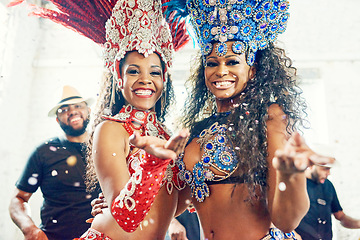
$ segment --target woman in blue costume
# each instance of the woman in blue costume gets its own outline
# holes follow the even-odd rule
[[[334,159],[317,155],[305,143],[303,139],[296,131],[303,124],[306,105],[300,96],[301,91],[296,84],[296,70],[283,50],[274,45],[277,35],[285,30],[288,17],[288,2],[283,0],[190,0],[188,1],[171,1],[168,5],[168,11],[176,10],[184,16],[189,15],[201,52],[196,66],[188,82],[192,90],[186,103],[183,121],[185,127],[190,129],[191,137],[182,157],[183,162],[181,176],[187,183],[191,191],[192,201],[200,219],[206,239],[244,239],[248,240],[269,239],[296,239],[293,232],[309,208],[304,171],[311,164],[323,164]]]

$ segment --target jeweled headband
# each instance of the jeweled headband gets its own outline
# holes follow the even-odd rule
[[[115,60],[115,64],[114,74],[119,74],[118,63],[125,55],[128,51],[137,51],[146,57],[150,54],[157,52],[167,67],[170,67],[174,51],[170,30],[167,22],[164,20],[161,9],[161,0],[119,0],[116,4],[112,11],[112,15],[105,25],[106,31],[105,56],[105,61],[108,68]],[[115,77],[120,78],[120,76]]]
[[[170,9],[178,10],[182,16],[185,16],[184,12],[189,14],[191,23],[195,31],[197,40],[202,52],[203,56],[210,54],[215,46],[216,55],[221,56],[226,55],[227,49],[226,41],[234,41],[232,48],[233,52],[241,54],[246,52],[247,62],[251,67],[255,61],[256,51],[269,47],[269,43],[274,42],[279,34],[285,31],[289,15],[288,10],[289,6],[289,2],[285,0],[187,0],[185,5],[185,0],[175,0],[168,4]]]

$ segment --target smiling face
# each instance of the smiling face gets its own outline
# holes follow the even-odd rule
[[[160,97],[164,86],[163,77],[163,70],[162,65],[160,59],[158,55],[154,53],[145,58],[144,56],[136,51],[127,54],[124,63],[121,67],[121,77],[123,80],[123,84],[122,93],[127,103],[128,103],[140,110],[145,110],[152,109],[157,101]]]
[[[231,106],[228,104],[231,102],[230,100],[239,95],[244,89],[248,80],[255,76],[255,68],[249,66],[246,62],[245,54],[238,54],[233,52],[231,48],[233,42],[227,42],[227,54],[223,56],[219,57],[215,51],[215,46],[211,54],[206,57],[205,70],[205,82],[208,89],[216,98],[216,100],[218,107],[218,111],[227,111]]]
[[[57,111],[57,121],[65,133],[70,136],[79,136],[85,133],[89,120],[90,109],[85,102],[82,102],[74,104],[62,105]]]

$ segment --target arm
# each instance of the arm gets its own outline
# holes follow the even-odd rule
[[[290,232],[296,228],[308,210],[309,206],[309,201],[306,188],[306,179],[304,171],[308,166],[314,163],[323,163],[332,161],[333,159],[328,158],[317,155],[306,145],[302,137],[297,133],[293,133],[291,137],[287,136],[286,128],[287,120],[282,116],[286,116],[277,104],[274,104],[269,107],[269,119],[267,122],[268,144],[268,156],[269,172],[268,181],[269,185],[268,198],[268,206],[272,222],[280,229],[285,232]],[[279,189],[284,186],[287,189]]]
[[[346,228],[355,229],[359,229],[360,227],[360,221],[359,219],[355,219],[347,215],[342,211],[339,211],[334,213],[335,218],[340,221],[341,225],[345,227]]]
[[[150,159],[143,156],[147,153],[134,150],[140,153],[134,156],[142,160],[136,170],[130,175],[126,159],[130,150],[129,135],[120,122],[106,121],[99,125],[94,134],[94,143],[93,152],[95,167],[103,193],[108,204],[111,209],[111,213],[119,225],[124,231],[131,232],[135,231],[148,212],[156,194],[160,187],[162,177],[158,176],[162,169],[157,167],[160,162],[156,159],[150,157]],[[166,166],[167,162],[162,164]],[[143,161],[144,158],[148,161]]]
[[[177,156],[174,152],[165,148],[173,147],[171,140],[168,144],[165,140],[156,138],[140,137],[137,133],[131,138],[132,144],[142,148],[153,154],[162,158],[168,158],[165,160],[161,159],[147,153],[140,148],[138,157],[141,161],[134,173],[130,177],[126,161],[126,157],[129,153],[129,135],[119,122],[106,121],[99,125],[94,136],[94,158],[95,166],[104,195],[111,207],[111,213],[121,227],[128,232],[134,232],[148,212],[157,194],[160,189],[166,168],[171,158]]]
[[[32,195],[32,193],[25,192],[20,190],[16,188],[14,195],[11,199],[9,209],[10,216],[13,222],[17,225],[24,235],[25,240],[37,239],[42,240],[48,240],[44,232],[36,226],[31,218],[28,214],[28,205],[27,205],[29,200]]]

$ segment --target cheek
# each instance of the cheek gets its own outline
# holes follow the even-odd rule
[[[153,82],[157,91],[162,92],[164,89],[166,82],[163,81],[163,77],[159,77],[159,78],[154,80]]]
[[[211,76],[213,71],[212,72],[210,68],[209,70],[208,66],[206,69],[205,67],[204,73],[205,81],[207,81],[210,77]]]
[[[209,89],[209,84],[212,73],[210,70],[206,70],[205,68],[204,74],[205,84]]]

